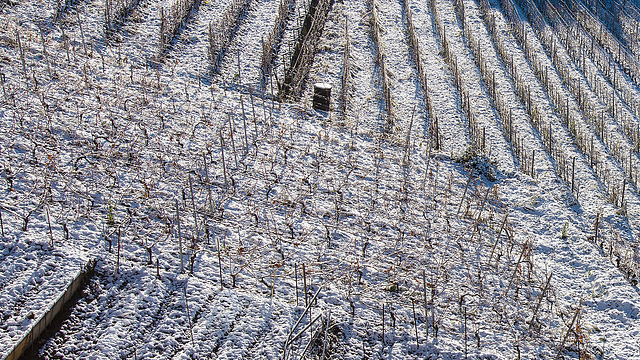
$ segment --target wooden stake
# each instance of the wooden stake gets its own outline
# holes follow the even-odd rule
[[[5,83],[6,81],[6,77],[3,72],[2,74],[0,71],[0,82],[2,86],[3,90],[3,94],[6,100],[7,99],[8,99]]]
[[[303,283],[304,287],[303,289],[305,300],[305,306],[309,306],[308,300],[307,287],[306,272],[305,265],[303,262],[302,266],[303,276]]]
[[[190,189],[192,203],[194,218],[194,227],[195,227],[194,231],[196,235],[196,242],[199,243],[199,232],[197,219],[197,215],[195,202],[193,189],[191,175],[189,174],[188,178]]]
[[[19,47],[19,51],[21,59],[23,72],[25,76],[27,79],[26,63],[25,59],[24,50],[22,46],[19,30],[16,29],[16,34],[17,42]]]
[[[117,253],[117,257],[116,270],[116,274],[120,273],[119,272],[120,251],[121,249],[121,231],[119,226],[118,228],[118,236]]]
[[[235,164],[235,168],[237,169],[239,168],[238,163],[237,152],[236,152],[234,136],[234,131],[235,125],[232,120],[231,115],[232,114],[228,113],[229,124],[230,132],[230,138],[234,154]]]
[[[47,205],[45,208],[46,210],[48,226],[50,237],[50,245],[53,246],[54,244],[54,240],[52,232],[51,224],[50,219],[49,207]]]
[[[469,175],[469,177],[464,190],[463,195],[460,202],[457,212],[457,216],[458,215],[461,209],[463,203],[469,186],[472,177],[472,173],[470,170]]]
[[[625,196],[626,184],[626,179],[627,178],[623,179],[623,184],[621,200],[621,207],[625,208],[624,200]]]
[[[482,202],[481,205],[480,209],[478,213],[476,223],[476,228],[478,223],[481,217],[481,215],[484,209],[488,195],[493,186],[489,187],[488,187]]]
[[[418,350],[419,346],[418,335],[417,326],[417,322],[415,308],[415,300],[412,300],[412,306],[413,314],[414,326],[416,342],[416,350]]]
[[[265,98],[266,95],[263,91],[262,98],[263,116],[264,120],[263,121],[266,125],[267,121],[266,109]],[[257,134],[256,132],[256,136],[257,138]],[[255,126],[255,123],[254,124]]]
[[[466,304],[463,308],[464,322],[464,339],[465,355],[465,359],[467,359],[468,350],[467,341],[467,311]]]
[[[531,162],[531,175],[534,179],[536,178],[535,174],[535,170],[534,166],[535,162],[535,150],[533,150]]]
[[[190,332],[192,345],[194,348],[195,350],[195,345],[193,335],[191,318],[190,317],[190,313],[188,304],[188,300],[186,290],[186,284],[185,287],[183,289],[187,314],[189,324],[189,328]]]
[[[549,287],[551,278],[552,278],[552,273],[547,277],[547,281],[541,293],[538,298],[538,300],[535,307],[532,318],[530,322],[529,333],[532,329],[534,325],[533,325],[536,318],[537,313],[544,297]]]
[[[573,326],[581,310],[581,303],[577,310],[576,311],[568,328],[558,349],[558,352],[555,358],[555,360],[559,359],[562,353],[563,348],[564,350],[564,345],[567,339],[572,332],[573,334]]]
[[[329,309],[326,322],[324,334],[324,339],[323,344],[322,355],[321,360],[324,360],[325,358],[325,353],[327,341],[327,335],[329,327],[331,315],[331,310]]]
[[[251,104],[252,108],[253,119],[254,127],[254,142],[253,140],[254,145],[256,144],[258,133],[257,129],[257,125],[255,109],[253,97],[253,88],[250,95]]]
[[[80,19],[80,12],[76,12],[78,23],[80,29],[81,37],[81,41],[83,49],[85,56],[88,56],[84,38],[84,34],[81,20]]]
[[[508,212],[505,216],[498,234],[492,248],[489,259],[488,260],[487,265],[490,265],[491,260],[495,249],[500,237],[501,233],[503,230],[507,221],[509,213]]]
[[[386,345],[385,342],[385,305],[383,302],[382,307],[382,340],[383,346]]]
[[[176,216],[177,226],[179,245],[180,266],[180,273],[183,273],[184,269],[183,258],[182,244],[181,233],[181,227],[179,213],[179,208],[178,201],[177,199],[175,200]]]
[[[518,260],[515,265],[514,270],[510,279],[510,281],[505,291],[500,298],[500,299],[504,297],[508,294],[509,291],[518,272],[518,269],[521,262],[524,254],[528,245],[525,243],[522,250]]]
[[[209,204],[211,215],[212,217],[214,214],[213,202],[212,197],[211,186],[208,173],[208,169],[205,152],[204,154],[203,152],[203,156],[205,175],[205,179],[207,183],[208,194]]]
[[[422,273],[423,287],[423,294],[424,312],[425,320],[426,340],[428,340],[428,335],[429,333],[428,328],[429,324],[428,317],[427,303],[426,290],[426,274],[424,269]]]
[[[295,280],[296,298],[296,306],[299,306],[299,296],[298,285],[297,264],[298,263],[294,264],[294,272]]]
[[[483,140],[482,138],[482,149],[484,152],[485,148],[486,132],[486,130],[484,126],[482,129]]]
[[[216,240],[217,252],[219,268],[220,289],[222,292],[223,288],[223,285],[222,268],[221,254],[220,249],[219,238],[220,237],[216,236]]]
[[[241,76],[241,72],[240,55],[240,51],[238,51],[237,54],[237,58],[238,72],[238,76],[239,86],[242,86]],[[244,111],[243,112],[244,114]]]
[[[411,135],[412,126],[414,118],[416,107],[418,105],[414,105],[410,122],[409,128],[406,136],[405,143],[405,153],[404,157],[403,162],[405,166],[409,164],[410,158],[409,152]]]
[[[2,236],[4,239],[5,234],[4,233],[4,228],[3,226],[2,213],[0,209],[0,227]]]
[[[243,118],[244,135],[245,149],[245,156],[248,152],[248,138],[247,133],[246,116],[245,112],[243,98],[240,94],[241,106]]]
[[[575,178],[575,161],[576,159],[577,158],[573,157],[572,164],[572,170],[571,185],[571,189],[572,193],[574,192]]]
[[[226,167],[226,163],[224,153],[224,140],[222,134],[222,126],[219,130],[219,132],[221,143],[221,151],[222,159],[223,171],[225,182],[225,189],[228,189],[227,171]]]

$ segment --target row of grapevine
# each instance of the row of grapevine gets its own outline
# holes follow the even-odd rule
[[[55,5],[55,13],[54,17],[56,20],[60,20],[74,5],[78,0],[56,0]]]
[[[525,76],[523,69],[516,67],[512,47],[506,43],[505,35],[500,35],[497,30],[494,16],[486,16],[485,20],[490,31],[496,47],[515,82],[518,95],[525,105],[531,118],[533,125],[539,130],[550,155],[556,159],[559,175],[566,183],[571,185],[571,191],[579,198],[580,187],[575,183],[575,172],[576,158],[579,166],[583,165],[583,158],[579,150],[585,151],[586,146],[593,150],[593,142],[586,144],[584,140],[586,135],[581,133],[577,145],[578,150],[573,154],[568,154],[566,145],[574,142],[565,140],[576,135],[574,126],[568,126],[571,114],[566,106],[557,107],[562,97],[555,95],[560,91],[553,86],[557,83],[551,82],[546,69],[539,60],[537,53],[529,44],[523,24],[513,2],[509,0],[502,0],[502,7],[508,16],[516,35],[531,66],[530,71],[535,74],[536,84],[531,84]],[[587,152],[586,157],[592,160],[586,164],[587,168],[592,167],[599,162],[594,163],[593,152]],[[551,96],[540,96],[540,92],[546,92]],[[484,12],[488,11],[489,6],[481,6]]]
[[[629,44],[622,28],[619,16],[624,11],[624,7],[615,1],[611,1],[605,4],[600,0],[584,0],[583,3],[596,18],[603,23],[614,36],[624,44],[628,46]]]
[[[294,48],[290,59],[286,59],[289,63],[285,69],[284,77],[279,84],[279,95],[281,99],[296,98],[300,96],[303,88],[305,78],[306,78],[312,64],[327,16],[331,6],[331,1],[327,0],[311,0],[304,22],[298,34]]]
[[[344,119],[347,115],[347,105],[349,101],[350,93],[350,89],[352,84],[351,63],[351,44],[349,35],[348,30],[348,22],[345,18],[345,26],[344,35],[345,41],[342,65],[341,86],[339,100],[340,111]]]
[[[208,32],[208,55],[213,71],[217,71],[227,48],[231,41],[233,36],[240,24],[242,18],[246,12],[249,6],[250,0],[232,0],[218,19],[209,23]]]
[[[168,8],[162,7],[160,17],[159,49],[159,53],[160,57],[164,56],[166,50],[177,34],[179,30],[189,18],[193,9],[199,5],[201,0],[175,0]]]
[[[614,175],[616,171],[615,166],[602,168],[599,164],[606,162],[606,149],[604,158],[597,155],[602,152],[603,146],[594,143],[594,137],[592,134],[589,142],[585,140],[583,132],[575,133],[575,127],[568,126],[574,137],[578,146],[589,160],[589,164],[600,179],[606,190],[608,200],[616,206],[620,206],[628,212],[632,210],[627,204],[637,203],[636,197],[627,186],[626,180],[620,181],[618,176]],[[544,71],[540,67],[543,63],[537,60],[537,53],[527,50],[530,48],[522,20],[512,0],[501,0],[502,6],[510,21],[515,34],[533,66],[536,75],[549,91],[554,88],[549,86],[555,83],[549,81],[548,75],[543,75]],[[623,269],[628,279],[633,279],[640,275],[640,268],[629,254],[628,249],[632,248],[632,242],[622,239],[616,243],[606,241],[604,237],[599,237],[596,229],[595,239],[603,249],[607,248],[610,255],[615,254],[622,262],[618,261],[618,267]],[[595,228],[603,226],[600,215],[596,216]],[[554,103],[558,103],[558,97],[551,97]],[[524,8],[531,12],[535,12],[533,8]],[[551,128],[548,129],[549,137],[552,137]],[[567,114],[560,111],[564,120]],[[625,199],[626,192],[630,195]],[[567,126],[566,119],[563,123]]]
[[[296,0],[280,0],[278,11],[273,29],[268,35],[266,39],[262,38],[262,49],[261,64],[260,68],[261,72],[261,86],[263,87],[267,84],[267,79],[271,76],[273,63],[277,54],[278,46],[281,40],[288,20]]]
[[[545,86],[547,92],[564,123],[573,135],[577,144],[585,155],[590,159],[590,163],[596,173],[601,176],[606,189],[612,197],[620,191],[621,185],[615,185],[611,188],[610,172],[605,164],[609,161],[605,151],[605,156],[601,156],[602,149],[606,149],[608,145],[612,145],[610,149],[620,161],[622,169],[629,175],[635,173],[634,179],[638,177],[638,166],[626,167],[631,164],[628,156],[624,157],[622,150],[608,135],[601,113],[592,113],[589,118],[585,118],[581,111],[579,103],[567,87],[574,90],[576,96],[582,101],[588,88],[579,79],[571,80],[576,71],[571,71],[569,64],[561,55],[562,44],[553,33],[533,2],[529,1],[523,6],[532,24],[540,24],[534,27],[540,39],[546,48],[552,61],[555,66],[555,71],[546,67],[538,60],[538,51],[529,45],[524,25],[515,12],[510,17],[515,24],[515,33],[530,61],[538,78]],[[587,121],[591,121],[595,127],[594,132],[599,133],[600,138],[596,137],[595,140]],[[551,76],[557,70],[557,81],[552,80]]]
[[[382,85],[384,102],[387,114],[386,119],[385,132],[392,132],[395,121],[395,117],[393,109],[393,102],[385,59],[385,51],[384,44],[381,38],[381,31],[380,21],[377,9],[378,5],[376,0],[368,0],[367,5],[370,12],[370,23],[373,40],[376,45],[376,61],[379,67],[381,81]]]
[[[568,0],[567,4],[569,8],[575,15],[578,20],[600,44],[604,48],[605,48],[622,67],[624,72],[632,78],[636,83],[640,85],[640,64],[633,54],[630,53],[618,39],[614,36],[586,9],[582,3],[575,0]]]
[[[438,28],[433,25],[435,21],[432,11],[423,11],[420,3],[411,2],[410,8],[410,15],[404,17],[411,20],[418,48],[411,51],[420,52],[420,59],[424,76],[421,81],[425,81],[427,91],[422,90],[426,104],[422,104],[425,115],[430,120],[423,125],[423,131],[429,134],[431,146],[458,156],[466,153],[473,145],[475,140],[471,139],[468,129],[468,121],[464,113],[457,88],[455,86],[455,79],[445,59]],[[420,82],[413,87],[417,90],[423,86]],[[407,42],[412,47],[409,33],[409,38]],[[408,54],[410,63],[412,54]],[[434,67],[433,64],[440,64]]]
[[[403,0],[402,5],[406,16],[409,41],[414,62],[417,69],[418,76],[422,90],[424,95],[427,114],[430,118],[429,124],[427,130],[430,136],[430,146],[432,146],[436,149],[441,149],[441,143],[438,125],[438,117],[436,116],[434,111],[435,105],[429,92],[427,77],[424,69],[421,50],[418,39],[415,32],[415,27],[413,21],[413,17],[411,9],[409,5],[409,0]]]
[[[587,70],[587,61],[581,49],[577,47],[571,36],[571,32],[555,9],[547,2],[545,13],[556,29],[556,33],[560,34],[560,41],[567,51],[569,58],[565,58],[558,56],[554,57],[556,66],[566,85],[573,93],[577,100],[588,123],[598,135],[623,167],[628,163],[627,173],[629,178],[633,179],[633,157],[638,164],[637,154],[633,154],[638,145],[638,120],[623,106],[616,106],[615,94],[610,97],[597,87],[595,92],[600,96],[594,96],[593,92],[585,78],[591,75]],[[612,104],[612,106],[607,106],[600,101],[599,97]],[[583,70],[579,72],[576,64],[582,64]],[[570,58],[572,55],[576,61],[572,62]],[[592,80],[591,86],[595,85]],[[591,77],[595,78],[596,74]]]
[[[607,103],[613,116],[617,117],[617,105],[620,101],[616,101],[619,95],[637,116],[640,114],[640,100],[637,99],[638,91],[635,85],[630,83],[625,75],[618,70],[618,66],[608,53],[589,35],[566,8],[561,5],[554,7],[547,1],[543,9],[552,26],[560,30],[559,38],[576,65],[582,71],[594,90],[603,102]],[[597,72],[598,69],[606,76],[605,82]],[[587,66],[592,61],[596,64],[596,70],[591,66]],[[619,123],[623,124],[627,128],[626,120],[622,119]],[[637,134],[629,137],[637,141]]]
[[[558,14],[558,10],[554,7],[547,4],[543,9],[552,23],[564,23],[566,18],[572,26],[564,26],[565,31],[560,33],[565,35],[559,38],[564,43],[578,66],[584,63],[585,52],[607,79],[609,83],[614,87],[618,94],[631,109],[636,116],[640,116],[640,102],[639,98],[640,94],[635,84],[623,72],[610,54],[606,52],[584,28],[573,18],[572,14],[566,12],[562,15]],[[604,91],[598,91],[602,86],[595,85],[596,91],[601,97],[611,107],[616,96],[608,96],[608,92]],[[596,74],[583,64],[582,69],[592,84],[596,82]],[[570,46],[568,42],[579,43],[575,46]]]
[[[536,144],[535,134],[529,126],[523,126],[518,122],[513,122],[517,118],[524,118],[527,125],[532,121],[527,113],[523,108],[522,104],[517,102],[519,92],[515,89],[520,89],[519,83],[514,87],[503,85],[510,83],[507,75],[502,69],[503,65],[499,60],[495,62],[486,59],[491,57],[491,51],[487,52],[487,44],[482,45],[480,40],[476,35],[467,16],[468,10],[463,0],[456,0],[454,4],[462,25],[464,35],[474,55],[475,64],[479,70],[501,120],[503,132],[520,163],[520,170],[525,173],[535,178],[536,174],[535,164],[536,156],[536,150],[528,148],[531,144]],[[567,163],[566,159],[557,159],[557,165],[563,168]],[[487,6],[486,2],[482,2],[483,6]],[[530,109],[531,98],[528,103]],[[543,155],[538,152],[538,156]]]
[[[431,9],[436,27],[438,29],[445,59],[449,64],[453,72],[456,86],[459,92],[464,113],[466,117],[471,138],[476,148],[488,154],[497,149],[508,149],[507,139],[500,128],[497,111],[484,87],[478,89],[476,84],[482,84],[482,80],[479,76],[477,80],[470,77],[468,73],[463,73],[459,61],[466,61],[465,54],[456,52],[454,42],[459,37],[448,32],[442,17],[441,10],[431,1]],[[506,156],[508,160],[500,164],[509,168],[516,168],[512,153],[507,150]]]
[[[132,12],[139,4],[141,0],[105,0],[104,15],[104,29],[107,34],[113,31],[115,27],[123,22]]]
[[[640,34],[640,11],[636,4],[630,1],[626,1],[622,10],[618,15],[622,30],[623,33],[627,42],[627,45],[636,57],[636,58],[640,58],[640,42],[639,38]],[[618,2],[616,6],[621,6]]]

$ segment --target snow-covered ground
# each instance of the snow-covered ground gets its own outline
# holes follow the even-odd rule
[[[50,335],[29,354],[37,358],[298,359],[547,358],[640,358],[640,295],[637,285],[638,192],[634,185],[625,187],[626,210],[609,190],[630,170],[613,155],[618,152],[637,154],[618,117],[636,120],[632,105],[607,118],[607,140],[590,127],[570,81],[555,67],[567,63],[594,105],[608,111],[599,89],[630,94],[640,93],[628,79],[615,85],[590,60],[578,65],[562,46],[551,52],[526,22],[526,47],[514,36],[498,1],[489,1],[499,39],[512,51],[509,60],[502,57],[475,0],[459,0],[466,10],[464,24],[453,0],[409,1],[434,113],[428,113],[407,31],[407,16],[400,0],[333,2],[302,97],[297,103],[279,103],[271,97],[271,83],[260,90],[261,42],[272,29],[280,1],[252,0],[238,24],[218,73],[211,74],[207,54],[209,22],[219,19],[232,1],[201,1],[158,63],[159,10],[172,3],[143,0],[108,39],[104,37],[104,0],[77,0],[59,20],[54,20],[56,1],[4,3],[0,9],[0,225],[0,356],[6,356],[89,259],[97,259],[95,275]],[[379,45],[384,53],[396,119],[392,132],[385,132],[385,104],[371,25],[371,6],[376,6],[382,31]],[[516,152],[476,60],[479,55],[493,72],[501,101],[511,108],[524,153]],[[609,168],[596,168],[556,108],[562,96],[585,134],[594,135],[594,149]],[[278,77],[309,1],[295,1],[275,63]],[[490,144],[484,154],[474,148],[461,97],[466,93]],[[349,101],[344,114],[338,111],[346,30],[351,44]],[[315,111],[310,107],[314,81],[332,84],[332,112]],[[580,193],[572,194],[570,178],[560,174],[559,155],[576,159],[575,178]],[[544,121],[536,124],[515,81],[523,81]],[[428,129],[437,116],[442,148],[429,149]],[[535,150],[534,179],[520,163]],[[549,128],[556,153],[551,153],[541,130]],[[540,80],[535,61],[548,68],[546,83]],[[443,50],[440,34],[446,32],[450,58]],[[456,85],[452,58],[464,77]],[[515,63],[517,77],[506,64]]]

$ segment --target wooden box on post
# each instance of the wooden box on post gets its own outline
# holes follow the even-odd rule
[[[313,107],[315,109],[325,111],[330,111],[331,89],[331,85],[327,83],[314,83]]]

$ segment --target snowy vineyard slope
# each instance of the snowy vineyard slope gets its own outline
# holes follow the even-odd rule
[[[284,78],[312,2],[306,0],[200,1],[3,1],[0,13],[0,355],[5,357],[88,258],[98,257],[95,276],[56,329],[32,353],[40,359],[89,358],[219,359],[508,358],[593,358],[640,359],[640,256],[637,243],[640,229],[638,84],[634,81],[638,6],[605,14],[592,1],[474,0],[335,1],[321,15],[322,24],[300,65],[306,74],[297,102],[279,102]],[[314,81],[332,85],[331,112],[311,109]]]

